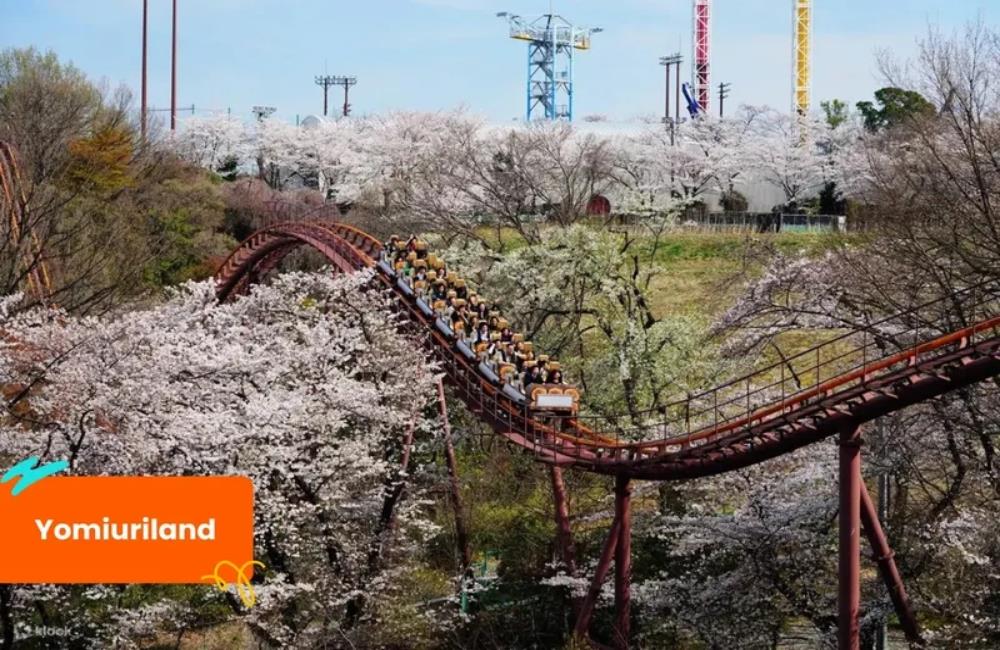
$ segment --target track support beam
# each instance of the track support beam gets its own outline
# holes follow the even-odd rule
[[[604,582],[610,569],[613,559],[615,566],[615,612],[613,642],[615,649],[628,649],[630,634],[631,535],[631,479],[620,474],[616,477],[615,490],[615,510],[611,529],[603,547],[595,573],[586,596],[580,608],[573,634],[578,639],[587,639],[592,616]]]
[[[878,515],[867,489],[862,482],[860,490],[861,504],[860,514],[862,523],[880,573],[908,641],[917,644],[923,643],[918,624],[912,609],[892,551],[880,522]]]
[[[615,553],[615,606],[614,647],[623,650],[628,648],[630,636],[630,595],[631,573],[631,498],[632,488],[630,478],[620,475],[616,477],[615,492],[615,503],[620,522],[619,527],[619,536]]]
[[[449,477],[450,496],[454,512],[456,531],[456,537],[462,564],[461,569],[463,576],[471,565],[472,561],[471,549],[464,514],[459,485],[457,465],[452,439],[443,381],[440,377],[437,382],[439,406],[443,429],[447,469]]]
[[[839,437],[839,525],[838,646],[839,650],[860,650],[860,640],[858,616],[860,607],[860,527],[861,493],[861,445],[860,426],[850,425],[841,429]]]
[[[610,569],[612,561],[614,557],[620,534],[621,522],[620,514],[616,508],[611,528],[600,555],[596,569],[587,594],[581,607],[574,630],[574,635],[580,639],[586,639],[594,609],[604,582]]]
[[[569,515],[569,500],[561,467],[550,465],[550,476],[552,484],[554,501],[554,511],[556,527],[556,536],[559,553],[567,573],[572,576],[576,576],[576,558]]]

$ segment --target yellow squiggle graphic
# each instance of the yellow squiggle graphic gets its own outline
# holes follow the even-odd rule
[[[263,563],[253,560],[246,562],[241,567],[228,560],[222,560],[215,566],[213,574],[202,576],[202,580],[213,580],[220,591],[227,592],[230,584],[235,584],[239,596],[245,607],[252,608],[256,602],[256,594],[246,573],[247,568],[258,566],[263,569],[267,567]],[[220,570],[224,567],[231,567],[236,575],[235,582],[231,583],[221,577]]]

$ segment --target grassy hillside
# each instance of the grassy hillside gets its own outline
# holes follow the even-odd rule
[[[664,270],[650,283],[658,315],[670,313],[692,313],[712,318],[726,309],[739,292],[742,279],[755,273],[768,250],[788,254],[818,254],[828,249],[835,240],[831,235],[822,233],[781,233],[764,235],[753,233],[699,233],[672,233],[661,237],[652,260]],[[647,243],[647,250],[652,248],[652,241]]]
[[[770,234],[731,232],[679,231],[659,236],[658,241],[647,235],[640,235],[640,246],[646,261],[654,263],[663,270],[650,282],[657,315],[680,312],[712,317],[723,311],[739,292],[740,278],[754,273],[768,253],[778,252],[789,255],[817,255],[828,249],[838,240],[838,236],[825,233],[786,232]],[[483,228],[478,234],[491,246],[511,250],[519,248],[526,243],[513,229],[496,230]]]

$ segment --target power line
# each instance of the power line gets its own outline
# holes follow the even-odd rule
[[[190,112],[193,116],[195,112],[195,105],[193,104],[188,107],[178,107],[175,105],[168,107],[161,108],[153,107],[148,107],[147,112],[170,112],[173,120],[176,121],[175,116],[177,112]]]

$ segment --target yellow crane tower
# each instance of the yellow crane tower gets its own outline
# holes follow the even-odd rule
[[[793,108],[800,115],[806,115],[810,108],[811,52],[812,0],[792,0],[793,6]]]

